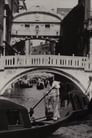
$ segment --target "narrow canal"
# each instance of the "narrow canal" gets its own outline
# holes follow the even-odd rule
[[[36,85],[35,86],[34,84],[32,88],[15,88],[13,91],[13,92],[10,96],[11,99],[17,103],[18,103],[25,106],[29,111],[30,109],[30,108],[34,106],[44,95],[45,91],[47,91],[47,89],[37,90]],[[39,104],[35,109],[34,113],[34,117],[37,118],[45,116],[45,112],[44,101],[43,99],[41,103],[39,103]]]
[[[30,109],[30,108],[34,106],[44,95],[45,94],[47,93],[50,88],[49,86],[49,88],[47,87],[39,90],[38,88],[37,90],[37,86],[35,82],[32,86],[32,87],[27,88],[13,87],[14,88],[9,90],[11,90],[10,93],[8,88],[8,92],[9,92],[7,96],[12,100],[12,101],[25,106],[29,111]],[[49,138],[92,138],[92,122],[91,120],[89,124],[89,119],[87,123],[87,121],[85,121],[79,124],[76,124],[72,126],[64,127],[59,128],[55,133],[48,137]],[[45,104],[44,98],[35,109],[34,112],[34,118],[37,119],[41,117],[44,117],[45,115],[45,106],[44,102]]]
[[[24,89],[20,88],[22,89],[19,88],[15,88],[13,92],[10,96],[10,99],[11,97],[12,101],[16,101],[15,102],[25,106],[25,108],[26,106],[29,111],[30,107],[33,107],[41,98],[42,97],[43,97],[44,92],[48,90],[47,89],[37,90],[36,85],[35,85],[31,88],[22,88]],[[52,134],[52,136],[47,137],[50,138],[92,138],[92,121],[89,122],[88,120],[88,122],[84,121],[84,122],[72,126],[64,127],[59,128],[56,132]],[[35,110],[34,115],[35,118],[37,118],[41,117],[45,115],[45,112],[44,99],[37,107]]]

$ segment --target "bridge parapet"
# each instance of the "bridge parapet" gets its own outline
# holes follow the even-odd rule
[[[85,70],[83,71],[92,71],[92,61],[87,57],[70,56],[52,55],[32,55],[28,56],[20,55],[22,56],[18,55],[16,56],[5,56],[3,59],[3,56],[0,60],[1,62],[0,63],[2,63],[2,66],[0,67],[4,66],[4,68],[21,68],[37,66],[53,66],[63,68],[79,69]]]
[[[87,88],[89,84],[89,77],[92,76],[92,61],[90,58],[86,57],[70,56],[52,55],[38,55],[22,56],[19,55],[15,56],[9,56],[1,57],[0,60],[0,67],[1,71],[2,69],[5,71],[1,72],[0,71],[0,76],[2,81],[0,81],[0,93],[4,91],[10,84],[19,78],[23,75],[29,72],[34,70],[38,70],[42,69],[48,71],[46,72],[50,71],[65,77],[72,81],[73,82],[80,88],[81,88],[84,93]],[[92,91],[92,87],[90,87],[91,89]]]
[[[0,61],[0,71],[4,70],[5,65],[5,61],[4,63],[5,60],[4,57],[1,56]]]

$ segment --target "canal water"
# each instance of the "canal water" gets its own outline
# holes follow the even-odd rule
[[[12,94],[11,92],[9,96],[8,94],[8,96],[12,101],[22,105],[25,106],[29,111],[31,106],[32,108],[44,95],[45,93],[46,95],[46,90],[48,93],[48,88],[46,88],[39,90],[37,89],[35,83],[32,88],[15,88],[12,90]],[[34,111],[34,115],[35,119],[40,118],[45,116],[45,109],[44,98],[40,103],[35,109]],[[57,133],[55,136],[55,134],[47,138],[56,138],[60,137]]]
[[[13,101],[15,101],[15,102],[25,106],[29,111],[30,107],[32,107],[43,97],[44,93],[47,93],[45,92],[49,90],[46,88],[45,88],[41,90],[37,90],[36,85],[32,85],[34,86],[31,88],[14,88],[8,97]],[[47,138],[92,138],[92,120],[89,122],[85,122],[85,121],[79,124],[76,124],[72,126],[64,127],[59,128],[59,129],[50,136]],[[44,100],[35,108],[34,112],[34,116],[36,119],[42,117],[46,116],[45,115],[45,109]]]
[[[35,105],[44,95],[47,90],[47,89],[38,90],[36,87],[36,85],[32,85],[34,86],[31,88],[15,88],[12,92],[9,97],[15,102],[24,106],[29,110],[34,106],[35,106]],[[46,116],[45,115],[45,111],[44,100],[42,100],[34,110],[34,116],[36,119],[42,117]]]

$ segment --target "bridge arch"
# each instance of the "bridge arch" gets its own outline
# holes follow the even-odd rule
[[[0,91],[1,91],[1,96],[3,94],[8,87],[18,79],[23,76],[36,71],[44,71],[48,73],[52,73],[58,75],[62,78],[63,77],[68,80],[78,88],[81,92],[85,94],[85,89],[81,82],[75,78],[75,77],[68,73],[58,68],[53,67],[55,68],[49,67],[33,67],[29,69],[25,69],[22,71],[17,73],[17,75],[14,75],[14,73],[10,80],[7,81],[4,85]]]
[[[54,13],[47,11],[26,11],[28,12],[21,13],[15,16],[14,17],[13,22],[16,22],[16,19],[20,18],[19,17],[28,15],[33,14],[42,14],[46,15],[51,16],[57,19],[61,22],[62,21],[61,17]]]

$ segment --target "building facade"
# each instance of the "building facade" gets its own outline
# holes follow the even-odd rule
[[[88,47],[84,46],[84,13],[85,15],[84,9],[84,5],[83,5],[80,3],[74,7],[67,15],[63,20],[61,24],[61,35],[60,44],[57,50],[60,51],[61,54],[64,55],[74,55],[72,54],[79,56],[87,55],[88,53]]]
[[[11,48],[10,47],[9,43],[10,45],[11,31],[11,27],[13,15],[15,12],[18,12],[19,2],[19,0],[0,0],[0,54],[5,54],[5,53],[7,54],[9,50],[13,49]]]
[[[51,42],[51,44],[55,45],[56,43],[57,40],[58,42],[60,35],[60,27],[62,19],[61,18],[58,14],[52,11],[48,11],[47,9],[44,9],[38,5],[37,6],[30,8],[32,9],[27,11],[16,15],[13,20],[12,28],[11,43],[12,46],[16,44],[18,42],[24,39],[25,39],[25,47],[26,51],[29,51],[28,49],[30,49],[30,41],[35,39],[48,41]],[[45,49],[48,49],[48,45],[47,48]],[[53,41],[55,43],[52,43]],[[28,52],[26,52],[27,55]],[[44,52],[47,53],[49,52]],[[42,49],[44,49],[43,47]],[[32,53],[31,51],[30,53]],[[42,51],[41,53],[43,53]]]

